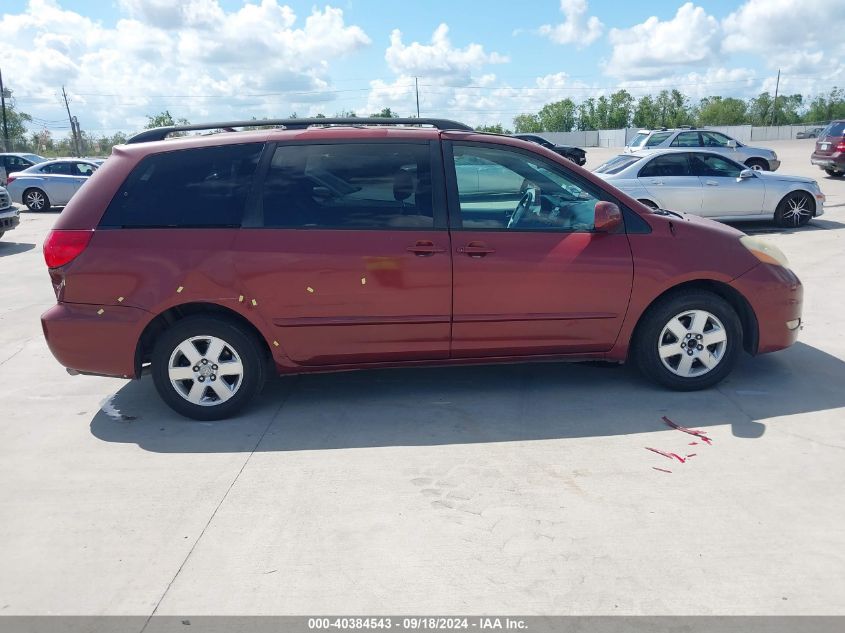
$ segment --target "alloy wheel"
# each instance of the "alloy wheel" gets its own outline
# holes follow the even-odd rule
[[[710,372],[720,363],[726,352],[728,340],[726,329],[716,316],[706,310],[689,310],[676,315],[664,326],[657,343],[659,357],[664,366],[674,374],[683,378],[692,378],[702,376]]]
[[[27,193],[25,201],[26,206],[31,209],[40,211],[44,208],[45,204],[45,197],[40,191],[34,190]]]
[[[234,347],[222,339],[214,336],[193,336],[183,341],[173,350],[168,363],[168,376],[174,389],[187,401],[200,406],[216,406],[228,401],[238,390],[243,382],[244,369],[242,360]]]
[[[811,217],[809,198],[805,195],[799,194],[790,197],[787,201],[787,206],[783,213],[784,222],[798,226],[802,224]]]

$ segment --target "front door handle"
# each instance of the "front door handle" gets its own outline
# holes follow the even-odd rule
[[[430,256],[437,253],[445,252],[445,249],[436,247],[432,241],[428,240],[418,240],[415,245],[407,247],[406,251],[414,253],[416,256],[423,257]]]
[[[705,184],[709,186],[718,186],[718,181],[708,180],[704,182],[706,183]]]
[[[495,249],[488,246],[483,242],[479,241],[471,241],[466,245],[457,249],[457,252],[465,254],[471,257],[477,258],[484,257],[489,254],[495,253]]]
[[[650,184],[657,185],[662,185],[664,184],[662,180],[652,180],[651,179]]]

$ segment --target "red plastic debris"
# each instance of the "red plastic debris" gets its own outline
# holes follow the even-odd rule
[[[681,463],[685,462],[684,458],[674,453],[670,452],[665,452],[661,450],[650,447],[645,447],[646,449],[661,455],[670,459],[677,459]]]
[[[672,472],[673,471],[657,467],[651,467],[655,470],[671,474]]]
[[[692,429],[687,428],[677,424],[665,416],[662,416],[662,419],[666,424],[675,429],[689,434],[698,437],[703,441],[709,445],[712,444],[712,441],[703,431]]]

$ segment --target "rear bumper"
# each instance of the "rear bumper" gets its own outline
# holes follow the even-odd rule
[[[832,169],[840,171],[845,171],[845,153],[839,152],[827,155],[814,153],[811,156],[810,163],[824,169]]]
[[[0,232],[3,232],[11,230],[18,226],[20,222],[19,213],[14,209],[8,209],[0,211]]]
[[[796,342],[802,324],[803,286],[795,274],[787,268],[762,263],[732,282],[732,286],[737,290],[749,301],[757,322],[757,341],[753,353],[762,354],[787,348]]]
[[[140,334],[151,316],[146,311],[126,306],[101,306],[86,304],[59,303],[48,310],[41,317],[42,327],[49,349],[56,359],[65,367],[80,373],[129,378],[137,377],[136,358],[136,349]]]

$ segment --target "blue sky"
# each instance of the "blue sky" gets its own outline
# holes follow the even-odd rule
[[[183,0],[118,0],[110,3],[75,0],[5,0],[0,18],[0,58],[4,77],[20,108],[36,116],[38,124],[60,131],[63,110],[57,97],[64,83],[83,128],[93,131],[137,130],[146,116],[165,109],[195,121],[204,120],[356,111],[360,115],[387,105],[405,116],[414,112],[413,77],[419,77],[422,115],[453,117],[471,123],[510,122],[517,113],[538,110],[544,103],[566,97],[580,100],[624,87],[637,96],[676,86],[695,100],[710,93],[746,97],[773,87],[778,67],[783,69],[781,92],[819,93],[845,83],[845,44],[830,35],[845,29],[845,2],[825,0],[719,0],[696,2],[667,1],[643,3],[602,0],[461,1],[389,2],[350,0],[332,3],[273,0]],[[800,23],[800,37],[795,37],[795,22]]]

